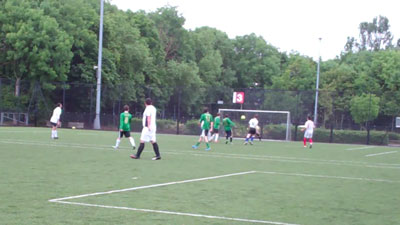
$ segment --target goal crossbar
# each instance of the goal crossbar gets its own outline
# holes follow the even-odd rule
[[[286,126],[286,141],[290,141],[291,137],[290,136],[291,132],[290,131],[291,128],[290,123],[291,125],[290,116],[290,111],[281,111],[263,110],[253,110],[235,109],[219,109],[218,112],[220,113],[225,111],[232,112],[242,112],[259,113],[268,113],[281,114],[285,114],[287,115]],[[221,116],[223,116],[222,113]]]

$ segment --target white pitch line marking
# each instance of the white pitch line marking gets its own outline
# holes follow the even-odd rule
[[[279,225],[299,225],[297,224],[286,223],[280,222],[269,221],[259,220],[247,219],[237,218],[218,216],[207,215],[190,213],[178,212],[169,211],[161,210],[143,209],[126,207],[110,206],[105,205],[91,204],[74,202],[60,201],[55,201],[58,203],[77,205],[85,206],[98,207],[104,208],[119,209],[137,211],[145,212],[158,213],[174,215],[188,216],[195,217],[200,217],[204,218],[217,219],[234,221],[256,223],[268,224]]]
[[[221,178],[247,174],[256,173],[256,171],[248,171],[246,172],[242,172],[223,175],[208,177],[193,179],[180,181],[172,182],[157,184],[142,186],[130,188],[115,190],[108,191],[104,192],[99,192],[93,193],[74,196],[67,197],[49,200],[50,202],[61,201],[65,200],[81,198],[85,197],[102,195],[130,191],[158,187],[171,185],[176,184],[188,183],[193,182],[209,180]]]
[[[294,160],[296,159],[291,160],[281,159],[270,158],[259,156],[261,157],[249,156],[238,157],[213,154],[203,154],[195,153],[191,155],[206,157],[217,157],[221,158],[242,159],[252,160],[271,161],[278,162],[297,163],[314,164],[321,165],[325,165],[346,166],[352,166],[365,167],[372,168],[393,169],[400,169],[400,165],[396,164],[392,166],[393,165],[378,164],[380,163],[371,164],[360,162],[354,162],[352,163],[343,161],[343,162],[338,161],[334,162],[330,162],[325,160],[318,161],[306,160]],[[184,154],[182,153],[172,153],[175,154]]]
[[[362,147],[352,148],[345,149],[349,151],[355,150],[359,150],[368,149],[375,148],[375,146],[366,146]]]
[[[172,182],[150,185],[131,188],[116,190],[105,192],[100,192],[88,194],[66,197],[64,198],[52,199],[48,201],[53,202],[66,204],[86,206],[106,208],[128,210],[145,212],[160,213],[165,214],[187,216],[208,218],[215,219],[227,220],[244,222],[255,223],[271,224],[278,225],[296,225],[294,224],[279,222],[269,221],[248,219],[206,215],[192,213],[178,212],[160,210],[144,209],[125,207],[112,206],[93,204],[74,202],[63,201],[65,200],[74,199],[92,196],[108,194],[143,189],[165,186],[169,185],[185,183],[215,179],[232,176],[248,174],[257,173],[277,175],[301,176],[306,177],[326,178],[331,179],[342,179],[351,180],[368,181],[379,182],[396,183],[400,183],[400,181],[387,180],[383,179],[360,178],[356,177],[347,177],[337,176],[317,175],[310,174],[290,173],[278,172],[266,171],[249,171],[245,172],[242,172],[210,177],[200,178],[195,179]]]
[[[134,180],[139,179],[136,177],[131,178]]]
[[[306,174],[292,173],[275,172],[265,171],[257,171],[257,173],[271,174],[282,175],[296,176],[311,177],[321,178],[336,179],[354,180],[365,181],[381,182],[390,183],[400,183],[400,181],[389,180],[383,179],[362,178],[354,177],[333,176],[321,175]]]
[[[210,153],[203,153],[197,152],[189,153],[185,152],[169,151],[164,151],[164,153],[169,154],[179,154],[184,155],[188,154],[196,156],[209,157],[215,157],[237,159],[255,160],[272,161],[294,163],[300,163],[324,165],[354,166],[374,168],[391,169],[400,169],[400,164],[376,163],[371,164],[371,163],[364,162],[350,161],[314,159],[304,158],[289,157],[273,156],[259,156],[240,154],[234,154],[218,153],[214,152]],[[0,143],[30,145],[46,146],[68,148],[95,149],[110,149],[110,147],[106,147],[106,145],[101,145],[75,144],[59,143],[53,142],[53,144],[46,142],[22,142],[14,140],[9,139],[0,139]],[[127,148],[121,147],[124,149],[131,149]]]
[[[388,151],[390,152],[386,152],[371,154],[365,155],[365,157],[370,157],[375,156],[389,154],[396,153],[399,151]]]
[[[237,218],[218,216],[206,215],[191,213],[177,212],[160,210],[144,209],[124,207],[112,206],[92,204],[75,202],[69,202],[64,200],[74,199],[92,196],[108,194],[135,190],[151,188],[184,183],[209,180],[227,177],[247,174],[256,173],[256,171],[249,171],[245,172],[235,173],[217,176],[207,177],[187,180],[150,185],[131,188],[116,190],[105,192],[100,192],[62,198],[48,200],[51,202],[76,205],[97,207],[128,210],[137,211],[148,212],[175,215],[187,216],[217,219],[235,221],[245,222],[252,223],[258,223],[278,225],[299,225],[289,223],[279,222],[260,220],[249,219]]]

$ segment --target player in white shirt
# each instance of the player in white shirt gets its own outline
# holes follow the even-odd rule
[[[52,117],[50,119],[50,124],[52,125],[51,138],[54,139],[58,139],[57,127],[60,126],[60,118],[62,111],[62,105],[61,103],[57,103],[57,106],[53,111]]]
[[[249,139],[250,139],[250,143],[252,146],[254,138],[254,137],[256,134],[256,127],[257,127],[259,122],[258,119],[258,114],[255,114],[253,118],[249,121],[249,128],[248,133],[245,140],[244,144],[247,145],[249,143]]]
[[[312,140],[313,135],[313,131],[315,127],[314,122],[312,121],[310,116],[309,115],[303,129],[300,130],[303,131],[305,130],[303,142],[304,143],[304,147],[307,147],[307,139],[309,140],[310,146],[308,147],[312,148],[313,141]]]
[[[151,159],[154,160],[160,160],[161,158],[158,145],[156,141],[156,108],[152,105],[152,101],[149,97],[145,101],[145,105],[146,107],[143,113],[143,127],[140,139],[140,145],[138,149],[136,154],[131,155],[130,157],[134,159],[139,159],[141,154],[144,149],[144,143],[147,142],[151,142],[153,146],[154,151],[156,155]]]

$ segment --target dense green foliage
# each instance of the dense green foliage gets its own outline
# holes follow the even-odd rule
[[[104,102],[110,99],[118,99],[124,102],[140,102],[149,92],[157,98],[158,108],[176,110],[173,106],[180,104],[180,110],[188,114],[198,114],[203,104],[215,103],[218,99],[229,100],[233,89],[244,88],[252,88],[297,91],[315,90],[316,61],[297,52],[281,52],[262,37],[252,34],[241,36],[231,39],[222,31],[207,26],[187,31],[183,26],[186,20],[179,13],[176,7],[166,6],[152,12],[139,11],[135,12],[118,10],[116,6],[105,3],[102,80],[103,86],[107,88],[107,94],[103,96]],[[56,82],[96,84],[94,67],[97,63],[97,57],[99,22],[99,0],[6,0],[0,2],[0,78],[12,79],[15,84],[14,90],[5,92],[7,100],[29,94],[20,92],[21,81],[34,83],[38,81],[45,91],[54,90]],[[344,117],[351,117],[353,121],[360,124],[380,116],[393,118],[400,113],[400,55],[399,46],[394,44],[388,18],[381,16],[372,21],[360,23],[360,39],[349,38],[342,53],[335,59],[322,62],[320,88],[322,92],[320,96],[319,120],[322,125],[333,121],[342,129]],[[282,92],[279,98],[258,94],[252,100],[265,99],[259,103],[264,108],[275,110],[283,109],[297,112],[301,115],[307,113],[304,108],[295,108],[296,105],[313,105],[313,98],[309,96],[300,96]],[[89,102],[81,98],[82,95],[90,95],[88,91],[75,91],[70,93],[77,110],[88,111],[85,107]],[[370,98],[371,92],[374,97],[372,114],[368,117],[361,115],[360,100]],[[111,105],[102,104],[104,109]],[[21,103],[27,100],[17,100]],[[294,120],[301,121],[302,117]]]

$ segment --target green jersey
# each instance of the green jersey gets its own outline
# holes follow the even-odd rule
[[[202,125],[202,129],[205,130],[209,130],[211,126],[212,121],[213,123],[213,118],[211,114],[207,113],[203,113],[200,118],[200,121],[199,121]]]
[[[216,129],[219,129],[220,127],[220,116],[216,116],[218,117],[215,117],[214,122],[214,127],[212,128]]]
[[[132,115],[128,112],[124,112],[120,114],[120,130],[125,131],[129,131],[131,130],[130,126],[132,118]]]
[[[224,118],[223,120],[223,124],[225,131],[230,131],[231,129],[231,127],[235,126],[235,123],[230,120],[230,118],[226,117],[228,118]]]

